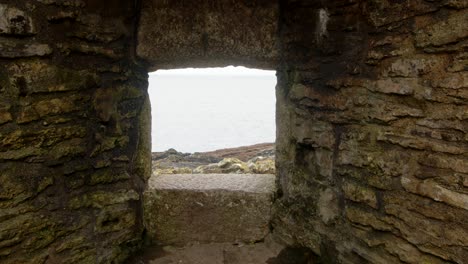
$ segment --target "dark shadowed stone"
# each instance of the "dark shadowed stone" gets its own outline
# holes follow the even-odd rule
[[[17,44],[13,42],[7,41],[2,41],[0,44],[0,57],[10,58],[29,57],[40,56],[44,56],[48,55],[52,53],[52,48],[47,44],[39,44],[35,43],[29,44]]]
[[[316,259],[316,257],[314,253],[308,248],[304,247],[289,247],[282,250],[277,257],[273,258],[271,258],[265,263],[270,264],[311,264],[318,263],[312,260]]]
[[[188,66],[192,67],[223,66],[234,64],[263,68],[274,68],[278,58],[276,33],[278,29],[278,7],[277,2],[260,0],[252,1],[231,1],[225,0],[213,2],[208,0],[198,1],[187,1],[183,3],[159,0],[149,0],[143,2],[143,6],[138,36],[138,45],[137,50],[138,56],[150,62],[152,69],[181,67]]]
[[[0,4],[0,35],[32,35],[36,33],[32,20],[25,12],[16,8],[8,6],[9,5]]]
[[[423,29],[419,30],[416,36],[416,44],[421,47],[424,47],[432,45],[435,46],[440,46],[445,44],[454,43],[468,36],[468,30],[466,30],[468,25],[468,15],[466,10],[464,11],[460,11],[450,16],[443,20],[437,21]]]

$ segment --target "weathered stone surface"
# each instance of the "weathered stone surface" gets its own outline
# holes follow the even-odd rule
[[[440,46],[446,44],[454,43],[463,39],[467,37],[468,35],[466,28],[468,24],[468,20],[467,11],[463,10],[455,13],[449,16],[445,20],[437,21],[430,25],[420,30],[416,35],[416,44],[419,46],[424,47],[432,45],[433,46]]]
[[[79,197],[74,198],[70,200],[69,207],[76,209],[77,208],[86,207],[90,207],[103,208],[107,205],[112,205],[122,203],[133,200],[138,200],[139,198],[138,194],[132,190],[129,191],[125,190],[116,190],[118,191],[109,192],[99,191],[83,195]]]
[[[327,224],[331,223],[331,222],[337,218],[340,212],[339,205],[338,197],[337,196],[337,192],[332,190],[333,189],[329,188],[320,193],[320,196],[318,202],[319,214],[323,222]]]
[[[137,51],[138,55],[151,63],[153,69],[164,68],[220,66],[234,64],[241,64],[254,67],[267,68],[274,68],[278,59],[277,41],[278,19],[278,6],[276,2],[268,1],[219,1],[215,2],[209,1],[190,1],[183,4],[157,0],[149,0],[143,2],[142,12],[140,22]]]
[[[36,43],[28,44],[19,44],[12,42],[6,41],[2,41],[0,44],[0,57],[11,58],[31,57],[38,56],[43,56],[50,55],[53,51],[49,44],[40,44]]]
[[[35,27],[30,16],[23,11],[11,6],[0,4],[0,35],[32,35],[36,33]]]
[[[135,172],[137,150],[135,141],[129,142],[131,138],[137,138],[139,128],[135,119],[125,121],[114,110],[111,124],[102,122],[93,108],[93,94],[100,87],[115,87],[116,97],[111,108],[116,109],[120,102],[135,98],[143,101],[146,97],[146,71],[131,58],[133,51],[130,44],[134,42],[137,8],[131,4],[116,0],[104,3],[97,1],[65,0],[4,1],[0,3],[0,233],[0,262],[5,264],[22,263],[121,263],[138,246],[143,228],[139,211],[144,182],[149,176],[143,171]],[[139,116],[141,108],[125,110]]]
[[[402,177],[402,183],[403,187],[410,192],[429,197],[437,201],[441,201],[450,205],[454,206],[468,210],[468,195],[463,193],[459,193],[443,187],[435,182],[431,180],[418,180],[413,178],[407,177]]]
[[[418,89],[418,79],[414,78],[415,79],[398,79],[394,78],[392,79],[384,79],[373,82],[369,85],[368,89],[379,92],[389,94],[412,95],[415,91],[415,89]]]
[[[141,243],[144,213],[153,212],[142,208],[142,194],[151,171],[150,107],[146,90],[148,70],[166,67],[199,67],[239,64],[277,70],[277,194],[270,224],[260,216],[265,229],[256,229],[257,235],[271,228],[286,244],[312,251],[322,263],[465,263],[467,258],[467,222],[468,154],[467,3],[461,0],[426,1],[352,0],[309,1],[304,0],[266,1],[174,1],[152,0],[136,1],[58,0],[0,1],[0,263],[121,263]],[[240,200],[257,201],[252,193],[234,191],[237,209],[243,210]],[[197,192],[198,202],[221,197],[216,191]],[[169,226],[167,215],[155,213],[153,218]],[[186,212],[206,207],[196,204]],[[161,194],[173,194],[163,189],[153,201]]]
[[[369,13],[369,18],[373,25],[378,27],[387,25],[391,23],[398,22],[408,18],[416,15],[420,15],[437,10],[437,8],[432,4],[422,0],[417,0],[406,3],[395,3],[390,0],[372,0],[369,4],[370,8]]]
[[[39,2],[45,4],[51,5],[66,6],[79,7],[83,7],[86,5],[84,1],[82,0],[36,0]]]
[[[23,93],[31,94],[36,93],[59,92],[78,90],[91,89],[98,84],[97,76],[88,70],[74,70],[56,66],[45,63],[39,60],[33,61],[35,62],[14,64],[7,70],[10,73],[12,85],[17,85],[20,83],[25,86]],[[33,76],[32,72],[36,73]]]
[[[345,182],[343,189],[345,197],[346,198],[356,202],[359,202],[364,203],[373,208],[377,209],[378,203],[377,205],[377,200],[375,192],[372,189],[360,186],[354,183],[350,182]]]
[[[283,259],[282,252],[287,251],[284,246],[270,239],[265,242],[248,245],[241,244],[237,245],[230,243],[218,243],[194,245],[183,248],[163,247],[148,248],[142,256],[138,256],[134,259],[131,259],[132,263],[152,264],[175,263],[181,263],[204,264],[208,263],[245,264],[251,264],[266,263],[274,261],[279,261]],[[150,253],[156,251],[161,252],[161,254],[156,255]],[[286,258],[291,259],[291,256],[287,256]],[[283,263],[281,262],[273,262],[276,263]]]
[[[11,109],[11,105],[7,104],[8,103],[3,103],[1,107],[0,108],[0,125],[13,120],[10,110]]]
[[[267,235],[274,188],[274,175],[222,174],[204,174],[196,175],[180,174],[178,175],[164,175],[154,176],[150,179],[149,186],[144,195],[145,213],[145,221],[149,236],[154,242],[164,245],[185,245],[199,242],[203,243],[216,242],[244,242],[249,243],[261,240]]]
[[[466,230],[466,170],[468,147],[466,139],[467,88],[465,60],[467,13],[466,6],[459,1],[419,1],[401,2],[376,0],[370,1],[332,1],[322,4],[303,1],[284,1],[282,7],[281,42],[285,66],[278,71],[277,102],[277,168],[281,195],[275,203],[273,230],[290,244],[300,244],[313,250],[324,263],[463,263],[467,257],[465,236]],[[312,29],[318,21],[315,14],[325,6],[330,14],[326,37],[318,42]],[[341,27],[344,17],[362,16],[356,24],[345,29]]]

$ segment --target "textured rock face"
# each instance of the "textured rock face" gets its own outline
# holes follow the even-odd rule
[[[145,1],[51,0],[19,1],[0,0],[0,263],[101,263],[120,262],[139,240],[142,229],[141,195],[150,172],[149,105],[146,94],[147,68],[240,64],[277,69],[277,172],[279,189],[272,225],[275,234],[291,245],[310,248],[326,263],[464,263],[468,257],[467,225],[468,165],[467,3],[459,0],[424,1],[354,0],[309,1],[299,0],[267,1]],[[136,52],[148,63],[144,68],[137,64]],[[141,11],[140,29],[135,21]],[[140,42],[136,48],[136,31]]]
[[[133,43],[136,10],[129,1],[108,1],[54,0],[20,1],[1,0],[0,5],[0,263],[102,263],[121,262],[139,242],[142,230],[142,220],[139,214],[146,167],[149,176],[150,155],[140,144],[148,144],[144,137],[150,130],[146,127],[145,107],[147,78],[145,70],[134,63],[129,43]]]
[[[277,165],[281,196],[277,202],[273,228],[286,241],[309,247],[327,263],[465,263],[468,256],[467,245],[468,189],[466,184],[468,164],[468,82],[466,53],[468,18],[467,1],[405,1],[401,2],[373,0],[369,1],[329,1],[323,6],[308,5],[305,1],[287,1],[283,7],[281,39],[283,66],[279,68],[279,81],[277,93]],[[327,20],[320,16],[322,8],[328,13]],[[302,33],[314,28],[310,35]]]
[[[251,243],[264,239],[269,231],[268,227],[271,214],[272,201],[275,189],[273,175],[227,174],[176,174],[154,176],[150,179],[148,188],[144,193],[145,223],[149,238],[155,242],[164,245],[170,245],[183,246],[196,243],[240,242]]]
[[[137,52],[140,57],[148,61],[153,69],[181,67],[202,67],[225,66],[234,64],[254,67],[274,69],[277,64],[278,56],[277,42],[278,20],[279,11],[277,1],[261,0],[244,0],[240,1],[222,0],[215,1],[209,0],[170,1],[162,0],[144,0],[143,4],[138,35],[138,45]]]

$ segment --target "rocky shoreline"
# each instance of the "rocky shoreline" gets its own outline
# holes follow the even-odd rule
[[[275,148],[274,143],[263,143],[254,145],[234,148],[230,148],[207,152],[187,153],[183,153],[173,149],[170,149],[164,152],[152,152],[152,162],[153,174],[159,175],[162,174],[200,174],[223,173],[233,173],[242,174],[246,173],[265,174],[275,174]]]

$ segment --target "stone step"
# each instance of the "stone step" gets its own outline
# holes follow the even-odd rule
[[[148,237],[153,243],[160,245],[169,245],[182,246],[199,243],[220,243],[224,242],[235,243],[251,243],[262,240],[269,232],[269,225],[272,201],[275,190],[275,175],[237,174],[176,174],[174,175],[156,175],[151,178],[144,194],[144,219]]]

